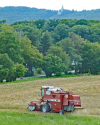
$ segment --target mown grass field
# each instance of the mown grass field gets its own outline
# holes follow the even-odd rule
[[[45,125],[47,124],[58,125],[62,124],[63,125],[67,125],[65,124],[72,125],[76,124],[79,125],[100,125],[100,75],[94,76],[84,76],[73,77],[63,78],[42,79],[31,81],[20,82],[16,83],[0,84],[0,124],[3,125],[11,125],[13,122],[15,125],[19,124],[29,125],[37,124],[35,125],[41,124]],[[57,113],[45,113],[47,114],[40,112],[32,112],[28,110],[27,109],[28,103],[33,100],[36,100],[41,98],[40,93],[40,86],[42,85],[47,85],[51,86],[60,87],[64,89],[64,90],[71,91],[75,94],[76,94],[80,95],[83,109],[77,109],[70,113],[65,113],[64,116],[59,116],[59,114]]]

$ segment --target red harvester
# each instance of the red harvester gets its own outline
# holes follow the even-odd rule
[[[74,109],[79,107],[80,109],[81,107],[81,102],[80,97],[79,95],[75,95],[71,92],[66,91],[62,91],[64,90],[60,88],[56,88],[53,86],[42,86],[41,89],[41,93],[42,99],[41,99],[38,101],[31,101],[28,105],[28,109],[32,111],[34,110],[35,111],[49,112],[50,111],[59,112],[60,116],[62,113],[63,115],[65,111],[66,112],[73,111]]]

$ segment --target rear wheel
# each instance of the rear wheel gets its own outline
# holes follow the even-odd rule
[[[42,112],[44,112],[45,113],[50,111],[50,107],[48,103],[46,103],[42,105]]]
[[[63,115],[64,113],[63,109],[62,111],[61,109],[59,112],[60,115]]]

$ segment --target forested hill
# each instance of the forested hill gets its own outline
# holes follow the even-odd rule
[[[33,8],[25,7],[13,7],[9,6],[11,7],[0,7],[0,20],[4,20],[4,18],[7,22],[9,24],[13,23],[17,21],[33,20],[44,19],[46,20],[51,19],[59,19],[63,18],[70,19],[80,19],[95,20],[100,20],[100,9],[88,11],[85,10],[81,11],[77,11],[71,10],[73,11],[63,9],[63,11],[60,10],[59,12],[57,11],[42,9]]]

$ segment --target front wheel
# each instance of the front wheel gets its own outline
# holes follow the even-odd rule
[[[35,106],[30,106],[26,109],[29,109],[31,111],[35,110]]]
[[[42,105],[42,112],[44,112],[45,113],[50,111],[50,107],[48,103],[46,103]]]
[[[62,111],[61,109],[59,112],[60,115],[63,115],[64,113],[63,109]]]

